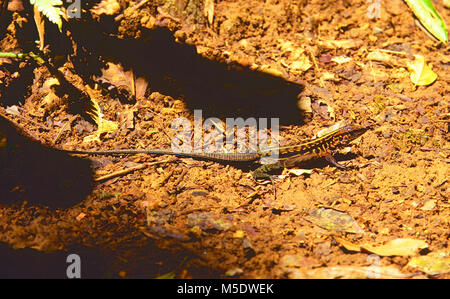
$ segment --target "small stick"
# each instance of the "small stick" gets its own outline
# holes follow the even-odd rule
[[[274,201],[276,201],[277,197],[276,199],[276,187],[275,182],[272,176],[270,176],[270,180],[272,184],[274,197]]]
[[[97,182],[107,180],[114,177],[119,176],[145,168],[149,166],[151,166],[168,162],[172,162],[170,161],[172,160],[168,159],[167,160],[141,164],[137,166],[128,168],[123,170],[117,171],[110,174],[99,177],[93,180]]]
[[[374,49],[377,50],[381,52],[389,53],[390,54],[394,54],[406,56],[411,55],[403,51],[397,51],[385,49]]]
[[[188,172],[187,169],[183,169],[182,173],[179,176],[174,183],[175,188],[177,188],[180,183],[184,177],[187,173]]]
[[[175,22],[179,23],[181,22],[179,18],[174,17],[167,13],[163,11],[161,7],[158,7],[157,10],[160,15],[164,18],[168,18]]]

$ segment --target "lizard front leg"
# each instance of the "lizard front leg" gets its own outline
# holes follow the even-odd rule
[[[326,156],[325,155],[325,159],[330,163],[336,167],[340,169],[347,169],[347,166],[349,162],[348,162],[344,165],[343,165],[336,161],[332,155],[331,154]]]

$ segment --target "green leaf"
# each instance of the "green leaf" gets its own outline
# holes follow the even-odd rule
[[[60,32],[62,27],[62,22],[61,18],[62,12],[59,6],[63,4],[64,3],[60,0],[30,0],[30,3],[38,8],[38,10],[44,14],[50,21],[57,25]]]
[[[405,1],[425,28],[434,36],[443,43],[447,43],[448,37],[445,22],[435,9],[431,1],[432,0],[405,0]]]

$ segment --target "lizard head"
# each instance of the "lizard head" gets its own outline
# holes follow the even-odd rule
[[[348,143],[364,134],[367,131],[375,125],[372,124],[367,126],[351,125],[347,125],[336,130],[333,135],[333,139],[335,140],[336,147],[344,147],[348,145]]]

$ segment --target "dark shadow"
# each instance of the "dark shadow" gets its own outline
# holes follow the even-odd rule
[[[327,161],[325,157],[318,157],[320,158],[303,161],[294,166],[304,169],[320,169],[324,168],[328,166],[333,167],[337,167]],[[343,154],[338,153],[333,155],[333,156],[337,162],[345,166],[349,162],[357,157],[357,155],[353,153],[349,153]],[[278,175],[282,173],[283,169],[284,168],[278,169],[268,173],[274,175]],[[345,169],[339,169],[340,172],[343,173],[347,170],[354,169],[354,166],[349,166]],[[245,172],[249,170],[245,170],[241,167]]]
[[[75,261],[71,259],[67,260],[67,258],[70,254],[75,253],[80,257],[80,270],[81,278],[111,278],[110,259],[97,249],[93,248],[79,246],[67,252],[63,251],[48,253],[29,248],[19,249],[14,249],[3,243],[0,246],[0,278],[3,279],[46,279],[50,278],[55,279],[60,279],[67,278],[67,269],[70,265],[74,265]]]
[[[194,46],[176,42],[171,31],[163,27],[159,27],[154,30],[142,30],[142,36],[139,40],[131,39],[121,39],[94,29],[95,25],[86,20],[80,20],[70,29],[80,49],[90,49],[83,53],[81,57],[72,59],[78,74],[85,74],[84,81],[89,82],[89,74],[99,74],[99,58],[121,63],[127,68],[132,68],[136,76],[142,76],[148,79],[151,90],[177,98],[183,98],[191,110],[202,109],[203,117],[234,118],[240,117],[269,118],[274,117],[279,118],[281,125],[302,123],[302,118],[296,104],[298,95],[302,90],[302,85],[287,81],[281,78],[262,72],[251,70],[247,67],[241,66],[234,63],[227,64],[209,60],[197,54]]]
[[[64,208],[69,207],[83,200],[91,191],[93,187],[92,171],[90,165],[91,161],[80,158],[69,156],[68,154],[44,146],[25,135],[10,121],[0,115],[0,204],[19,203],[25,199],[32,204],[40,204],[55,208]]]
[[[151,279],[166,275],[166,278],[173,278],[179,276],[186,268],[193,278],[206,279],[220,278],[220,273],[197,263],[199,257],[185,250],[170,251],[161,249],[156,246],[152,239],[138,248],[133,244],[124,247],[123,244],[116,244],[114,250],[83,246],[79,245],[72,246],[67,250],[63,250],[47,253],[30,248],[14,249],[4,243],[0,243],[0,279],[44,279],[48,278],[57,279],[67,279],[67,268],[73,271],[76,261],[68,256],[75,253],[79,258],[79,267],[81,279],[120,278],[119,271],[124,271],[127,278]]]
[[[30,87],[33,83],[35,65],[30,63],[26,64],[23,68],[19,68],[20,62],[18,61],[14,61],[10,64],[2,65],[2,66],[9,74],[13,74],[17,71],[21,74],[18,78],[11,80],[8,86],[3,85],[5,84],[0,85],[0,93],[1,95],[0,102],[3,106],[7,106],[16,105],[23,101],[30,93]]]

